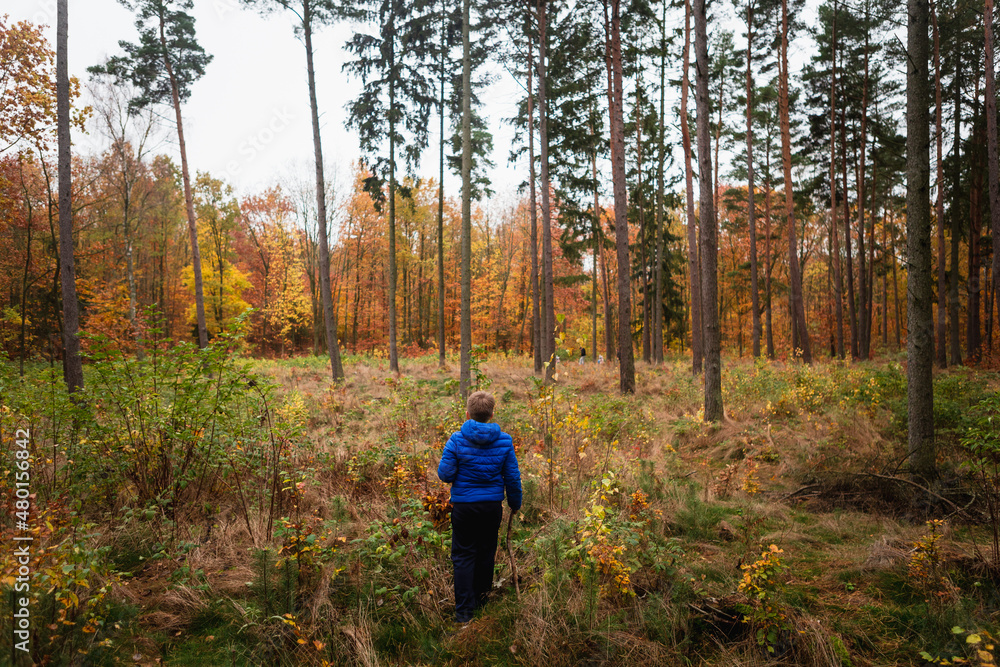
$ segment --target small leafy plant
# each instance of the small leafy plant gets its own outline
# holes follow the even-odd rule
[[[940,543],[945,520],[932,520],[925,523],[929,530],[913,544],[913,550],[908,565],[908,577],[913,586],[924,593],[926,603],[936,608],[957,598],[957,591],[944,569]]]
[[[959,626],[955,626],[950,630],[957,639],[964,636],[963,646],[965,650],[965,656],[954,655],[950,658],[946,658],[934,656],[927,651],[921,651],[920,655],[927,663],[937,665],[970,665],[980,667],[996,667],[995,647],[996,641],[991,634],[985,631],[975,632],[966,630]]]
[[[744,615],[743,622],[754,628],[757,644],[765,647],[769,653],[774,653],[781,633],[789,628],[786,614],[781,609],[776,599],[782,587],[780,577],[788,569],[783,560],[784,551],[772,543],[758,560],[750,564],[741,566],[743,575],[737,589],[750,599],[749,604],[737,606]]]

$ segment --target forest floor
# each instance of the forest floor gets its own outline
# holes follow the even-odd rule
[[[714,425],[701,421],[701,390],[686,357],[638,367],[636,395],[622,397],[612,365],[561,363],[557,383],[546,388],[531,377],[530,359],[493,357],[477,359],[478,384],[498,397],[495,420],[514,437],[525,488],[524,508],[513,521],[509,553],[501,530],[494,597],[467,628],[454,625],[446,486],[437,481],[436,466],[444,442],[465,417],[457,392],[457,362],[440,371],[434,357],[402,360],[401,376],[390,375],[385,360],[349,357],[345,384],[332,385],[322,358],[235,361],[230,368],[266,401],[225,441],[224,474],[199,476],[194,501],[160,514],[141,507],[138,477],[116,493],[114,514],[87,512],[95,551],[104,554],[107,595],[81,664],[267,665],[914,665],[955,663],[992,665],[1000,614],[996,542],[999,449],[991,421],[1000,406],[998,373],[959,367],[936,374],[935,407],[941,475],[934,481],[912,480],[906,475],[906,373],[899,361],[803,364],[724,359],[725,421]],[[255,445],[240,429],[260,427]]]

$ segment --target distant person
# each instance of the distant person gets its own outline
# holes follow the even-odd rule
[[[586,349],[585,347],[581,347],[580,355],[579,364],[582,365],[586,362]]]
[[[603,355],[599,355],[597,363],[599,364],[599,365],[604,363],[604,357]]]
[[[452,519],[452,543],[451,552],[454,570],[455,618],[458,623],[469,623],[477,609],[484,605],[492,586],[499,527],[502,519],[502,502],[506,493],[507,503],[514,514],[521,508],[522,489],[518,465],[511,437],[502,431],[499,425],[491,422],[495,405],[495,397],[481,390],[470,395],[467,402],[467,421],[446,443],[438,469],[438,476],[444,482],[451,484]]]

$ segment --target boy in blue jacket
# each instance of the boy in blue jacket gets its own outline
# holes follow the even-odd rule
[[[475,610],[484,604],[492,585],[499,529],[502,518],[502,502],[506,491],[508,505],[514,514],[521,508],[522,490],[518,465],[511,437],[500,429],[499,425],[490,422],[496,404],[493,395],[477,390],[467,400],[467,421],[446,443],[438,470],[438,477],[444,482],[451,484],[452,558],[454,569],[455,611],[457,623],[471,622]]]

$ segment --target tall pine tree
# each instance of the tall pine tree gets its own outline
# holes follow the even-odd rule
[[[435,103],[434,87],[422,58],[433,38],[434,13],[429,2],[406,2],[402,0],[359,0],[351,9],[350,15],[375,30],[358,32],[348,41],[346,48],[354,58],[343,65],[345,70],[361,78],[363,90],[356,99],[349,103],[347,125],[357,131],[361,149],[371,172],[364,186],[380,209],[387,203],[389,268],[388,274],[389,362],[391,372],[398,373],[396,294],[397,290],[396,219],[399,154],[411,172],[417,165],[422,152],[427,147],[430,112]]]

